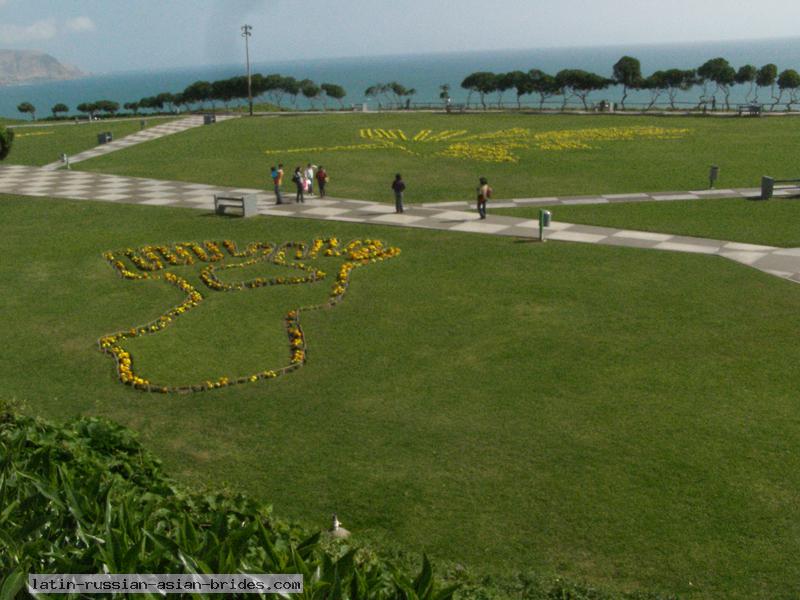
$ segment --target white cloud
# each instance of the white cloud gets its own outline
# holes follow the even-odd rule
[[[75,33],[95,31],[96,27],[92,19],[86,16],[81,16],[70,19],[68,19],[65,24],[65,28],[68,32]],[[1,3],[4,0],[0,0]]]
[[[46,20],[41,20],[27,26],[4,24],[0,24],[0,43],[13,44],[23,42],[27,42],[52,39],[57,33],[57,28],[55,22],[51,19]]]

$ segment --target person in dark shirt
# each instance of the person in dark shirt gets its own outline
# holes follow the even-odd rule
[[[305,178],[302,172],[300,167],[298,165],[295,170],[292,180],[296,185],[297,190],[295,203],[304,203],[304,180]]]
[[[391,187],[394,192],[395,198],[395,203],[396,213],[404,213],[403,200],[404,193],[406,186],[402,178],[401,174],[397,173]]]

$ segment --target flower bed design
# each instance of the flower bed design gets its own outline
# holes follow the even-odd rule
[[[306,340],[300,321],[302,311],[332,308],[341,302],[349,286],[351,270],[392,258],[401,253],[398,247],[385,247],[380,240],[354,240],[342,246],[337,238],[316,238],[309,244],[302,242],[287,242],[278,246],[268,242],[252,242],[241,251],[233,241],[180,242],[168,245],[152,245],[103,253],[103,257],[122,278],[130,280],[163,280],[187,294],[183,301],[149,323],[103,336],[98,341],[99,350],[115,359],[119,381],[138,390],[160,393],[191,393],[274,378],[300,368],[306,361]],[[200,281],[211,291],[231,292],[275,285],[297,285],[321,281],[327,276],[324,271],[304,261],[312,261],[325,257],[342,257],[346,260],[339,269],[325,303],[290,310],[283,319],[289,348],[289,364],[279,368],[269,368],[241,377],[221,377],[181,386],[153,382],[136,372],[132,354],[124,348],[124,340],[157,333],[172,324],[177,318],[200,305],[206,297],[185,278],[167,269],[208,262],[199,272]],[[264,261],[298,272],[294,276],[258,277],[235,283],[225,283],[217,276],[220,271],[244,268]],[[245,259],[240,262],[221,264],[226,258]]]
[[[590,150],[598,147],[592,144],[600,142],[628,141],[638,139],[674,140],[684,138],[691,130],[683,128],[667,128],[647,126],[592,128],[569,130],[558,130],[535,133],[525,128],[512,128],[491,132],[469,135],[467,130],[444,130],[437,132],[431,129],[423,129],[412,135],[400,129],[366,128],[359,129],[359,137],[368,143],[324,147],[292,148],[281,150],[268,150],[264,153],[269,155],[389,149],[421,157],[425,156],[425,145],[432,147],[434,156],[498,163],[506,162],[519,163],[519,157],[513,150],[534,148],[545,151]]]

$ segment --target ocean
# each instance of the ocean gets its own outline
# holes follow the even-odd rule
[[[800,38],[683,44],[538,49],[330,59],[253,63],[253,73],[275,73],[342,85],[348,93],[344,101],[347,106],[364,102],[364,90],[372,84],[394,81],[417,90],[412,102],[439,102],[439,85],[449,83],[454,103],[466,101],[467,92],[459,87],[465,76],[476,71],[501,72],[537,68],[552,74],[564,68],[583,69],[610,77],[613,64],[624,54],[640,59],[645,76],[656,70],[671,68],[696,68],[711,57],[723,56],[736,68],[744,64],[752,64],[759,67],[767,63],[777,63],[779,71],[788,68],[800,69]],[[194,81],[221,79],[244,74],[246,68],[241,64],[136,72],[121,72],[90,76],[78,80],[0,87],[0,117],[21,118],[16,108],[22,102],[32,102],[39,116],[47,115],[55,103],[65,103],[75,113],[77,104],[103,99],[115,100],[121,104],[163,92],[178,92]],[[620,99],[621,91],[615,87],[590,95],[592,101],[604,99],[614,102]],[[744,102],[748,86],[734,86],[731,102]],[[697,102],[699,90],[680,94],[678,99],[685,103]],[[646,102],[650,94],[641,92],[629,96],[629,103]],[[507,103],[516,100],[512,89],[502,99]],[[525,101],[534,105],[536,96],[527,96]],[[373,108],[378,108],[374,98],[370,103]]]

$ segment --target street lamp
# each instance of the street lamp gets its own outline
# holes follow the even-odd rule
[[[252,34],[252,26],[246,24],[241,27],[242,35],[245,39],[246,51],[247,77],[248,87],[248,93],[249,115],[252,116],[253,112],[252,87],[251,82],[251,73],[249,55],[249,38]]]

